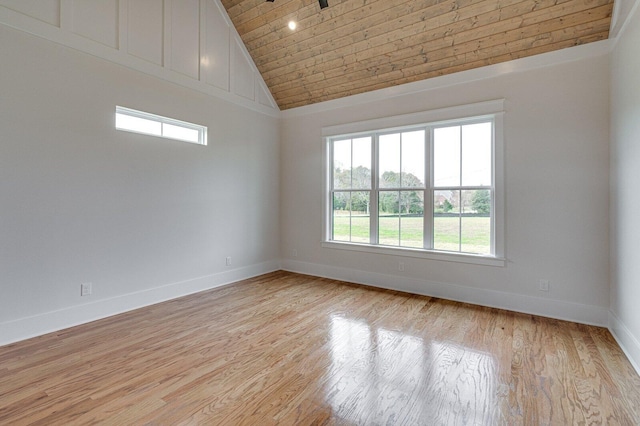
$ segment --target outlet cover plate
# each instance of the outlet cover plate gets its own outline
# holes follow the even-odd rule
[[[545,279],[540,279],[539,282],[539,290],[544,292],[548,292],[549,290],[549,280]]]
[[[92,284],[90,283],[82,283],[81,286],[81,296],[87,296],[92,294]]]

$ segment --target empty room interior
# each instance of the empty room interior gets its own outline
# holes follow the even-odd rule
[[[182,424],[499,425],[640,424],[640,198],[635,184],[640,184],[640,10],[635,0],[0,0],[0,424]]]

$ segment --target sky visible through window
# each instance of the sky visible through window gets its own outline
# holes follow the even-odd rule
[[[479,186],[491,186],[492,126],[490,121],[476,124],[436,128],[434,132],[434,187]],[[379,177],[386,172],[409,173],[416,177],[424,184],[425,163],[424,140],[424,130],[380,135],[379,162]],[[334,167],[346,170],[360,167],[371,169],[371,137],[358,138],[334,141]],[[370,188],[355,182],[354,188]]]

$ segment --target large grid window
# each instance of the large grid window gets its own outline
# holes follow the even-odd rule
[[[494,159],[495,123],[493,116],[428,125],[329,138],[329,201],[330,217],[328,241],[495,256],[495,220],[494,215],[495,193]]]

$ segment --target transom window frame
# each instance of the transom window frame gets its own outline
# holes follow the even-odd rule
[[[207,146],[208,142],[207,133],[208,129],[206,126],[175,119],[129,108],[116,105],[115,111],[115,126],[116,130],[145,135],[165,139],[173,140],[198,145]],[[118,121],[119,116],[126,118],[127,117],[142,120],[159,125],[158,131],[154,132],[144,130],[138,127],[119,126]],[[186,130],[196,132],[197,136],[196,140],[173,135],[167,131],[167,125],[170,128]]]
[[[504,242],[504,136],[503,131],[504,99],[483,102],[415,113],[327,127],[322,128],[323,146],[323,211],[322,248],[347,250],[407,257],[411,257],[494,266],[504,266],[506,262]],[[332,178],[331,149],[332,141],[341,137],[352,138],[410,131],[418,129],[426,129],[428,138],[432,137],[434,128],[475,123],[492,119],[494,133],[492,171],[493,181],[491,227],[492,225],[491,243],[494,252],[490,255],[443,251],[433,249],[401,247],[331,240],[332,208],[331,202]],[[433,205],[432,197],[434,188],[433,183],[425,182],[425,211]],[[433,227],[432,214],[425,214],[425,241],[430,238]],[[432,158],[433,142],[428,140],[426,149],[428,160]],[[429,161],[426,166],[433,177],[432,165]],[[375,148],[372,160],[377,161],[377,150]]]

